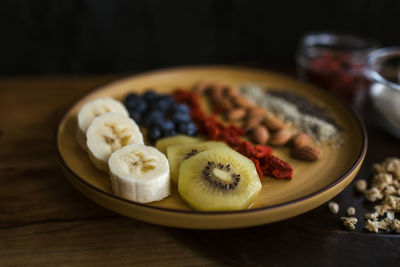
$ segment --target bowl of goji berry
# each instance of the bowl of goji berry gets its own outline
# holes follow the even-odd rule
[[[344,34],[323,32],[307,33],[302,38],[299,46],[296,59],[298,67],[298,73],[301,78],[329,91],[349,104],[356,104],[363,100],[368,86],[368,81],[365,76],[366,60],[368,53],[380,46],[376,41],[348,34]]]

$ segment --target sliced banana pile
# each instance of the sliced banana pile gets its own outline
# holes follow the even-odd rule
[[[129,116],[124,106],[119,102],[111,98],[100,98],[87,103],[78,111],[78,125],[77,138],[78,142],[88,153],[89,157],[96,167],[104,171],[109,172],[113,191],[115,195],[131,200],[143,203],[160,200],[166,197],[170,194],[170,177],[168,161],[165,156],[155,148],[144,145],[143,136],[137,124]]]

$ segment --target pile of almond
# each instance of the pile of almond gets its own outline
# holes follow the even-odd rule
[[[291,157],[303,160],[314,161],[320,158],[322,154],[322,149],[312,146],[310,137],[306,134],[301,132],[294,134],[287,126],[284,121],[279,118],[264,108],[256,105],[241,94],[237,88],[220,83],[214,83],[205,81],[197,84],[194,89],[199,95],[203,95],[209,98],[214,108],[215,109],[223,112],[225,118],[228,122],[237,123],[243,127],[248,133],[250,137],[255,144],[278,146],[291,145]]]

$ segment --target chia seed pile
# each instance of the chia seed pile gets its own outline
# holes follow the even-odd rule
[[[329,140],[337,140],[340,134],[341,129],[327,111],[321,107],[311,102],[297,94],[288,91],[274,90],[264,91],[261,87],[254,85],[248,84],[242,86],[240,89],[241,94],[250,100],[272,112],[279,117],[283,118],[285,121],[293,123],[297,128],[309,135],[319,142]]]

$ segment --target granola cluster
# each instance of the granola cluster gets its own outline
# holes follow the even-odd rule
[[[371,213],[367,213],[363,216],[366,219],[365,228],[369,231],[377,233],[381,230],[400,233],[400,221],[395,218],[396,213],[400,213],[400,159],[396,158],[387,158],[382,163],[373,165],[373,178],[370,184],[370,189],[367,188],[368,184],[365,180],[359,180],[356,184],[356,188],[359,192],[363,193],[367,201],[374,202],[380,201],[374,208],[375,212]]]
[[[341,221],[342,221],[344,227],[349,230],[355,230],[355,226],[358,220],[357,218],[353,217],[341,217]]]
[[[355,215],[356,211],[354,207],[351,206],[347,208],[346,212],[348,216],[349,217],[342,217],[340,218],[344,227],[349,230],[355,230],[356,227],[354,226],[357,224],[358,220],[354,215]],[[338,214],[339,210],[339,204],[335,202],[331,201],[328,205],[329,210],[334,214]]]
[[[328,207],[331,212],[335,214],[337,214],[339,211],[339,207],[338,203],[331,201],[330,203],[329,201]]]

